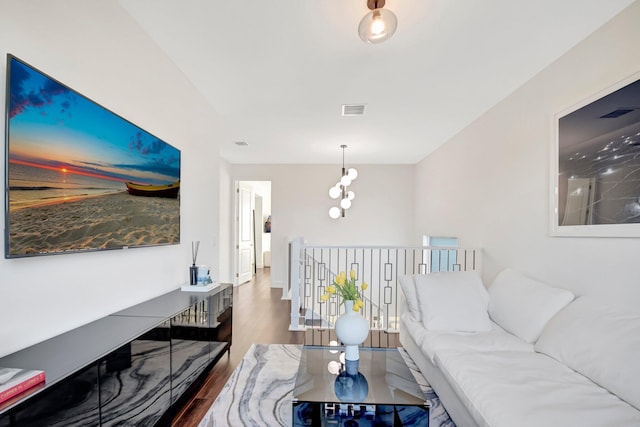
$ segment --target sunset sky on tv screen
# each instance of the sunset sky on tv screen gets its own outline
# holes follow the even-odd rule
[[[65,174],[100,179],[105,186],[124,188],[123,181],[131,181],[143,184],[168,184],[180,179],[180,151],[106,109],[43,74],[12,58],[10,69],[9,138],[9,163],[47,170],[61,171]]]

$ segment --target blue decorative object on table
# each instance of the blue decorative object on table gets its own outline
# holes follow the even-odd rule
[[[362,373],[358,372],[358,361],[353,361],[345,360],[345,369],[335,378],[334,389],[336,395],[341,402],[363,402],[367,396],[369,391],[367,379]]]

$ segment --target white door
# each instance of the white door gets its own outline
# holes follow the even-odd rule
[[[238,187],[237,197],[238,203],[238,215],[237,258],[238,262],[237,269],[238,285],[251,280],[253,268],[253,231],[252,222],[253,224],[252,211],[253,191],[251,187],[241,182]]]
[[[263,208],[262,197],[255,193],[254,212],[254,232],[255,248],[254,253],[256,268],[259,269],[264,268],[263,253],[263,232],[264,226],[263,219],[264,217],[263,212]]]

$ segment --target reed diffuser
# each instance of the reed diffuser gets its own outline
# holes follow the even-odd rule
[[[192,243],[192,267],[191,265],[189,269],[190,271],[190,285],[194,286],[197,285],[197,275],[198,269],[196,265],[197,258],[200,241],[196,241]]]

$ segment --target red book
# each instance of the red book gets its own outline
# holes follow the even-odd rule
[[[40,370],[31,370],[15,368],[6,368],[0,367],[0,404],[44,382],[45,380],[45,372]]]

